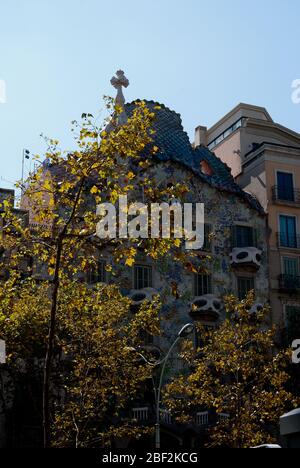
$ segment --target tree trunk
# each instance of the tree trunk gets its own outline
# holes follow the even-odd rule
[[[53,356],[55,334],[56,326],[57,304],[58,294],[60,282],[60,270],[63,244],[67,230],[74,218],[79,202],[82,191],[86,179],[84,176],[80,183],[72,211],[69,218],[61,232],[58,236],[56,246],[56,259],[54,276],[53,281],[53,288],[51,298],[51,307],[49,331],[47,346],[47,350],[44,367],[43,396],[43,424],[44,448],[51,448],[51,431],[50,408],[50,388],[51,372]]]
[[[50,406],[50,384],[53,355],[56,324],[57,303],[60,279],[59,281],[59,275],[62,251],[63,243],[63,236],[59,236],[57,243],[56,261],[55,270],[53,281],[53,288],[51,298],[51,308],[49,330],[47,345],[47,351],[44,365],[43,394],[43,430],[44,448],[51,448],[51,429]]]

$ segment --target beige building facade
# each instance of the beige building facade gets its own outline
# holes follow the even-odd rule
[[[240,104],[219,121],[210,129],[203,127],[196,127],[195,142],[196,146],[202,145],[206,146],[231,168],[232,173],[240,187],[255,196],[260,202],[267,214],[268,225],[270,300],[273,322],[281,326],[283,337],[289,341],[295,338],[300,338],[300,134],[274,122],[267,110],[260,107],[244,104]]]

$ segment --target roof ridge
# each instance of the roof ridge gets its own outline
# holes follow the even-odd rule
[[[188,134],[184,129],[181,114],[180,114],[174,110],[173,110],[164,104],[157,101],[145,99],[136,99],[136,100],[126,103],[125,106],[131,106],[138,102],[139,103],[143,102],[147,103],[152,104],[155,106],[158,106],[167,111],[175,115],[180,123],[182,127],[184,132],[188,137],[189,138]]]

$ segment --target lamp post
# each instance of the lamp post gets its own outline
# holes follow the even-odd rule
[[[22,189],[23,191],[24,175],[25,163],[25,159],[28,160],[30,159],[30,151],[26,149],[23,149],[22,164],[22,179],[21,177],[22,185]]]
[[[159,384],[157,388],[156,386],[153,377],[152,378],[153,387],[155,399],[155,413],[156,417],[155,432],[155,449],[161,449],[160,428],[160,404],[162,385],[167,363],[173,350],[177,344],[180,339],[185,338],[191,334],[194,330],[194,324],[189,323],[184,325],[178,333],[176,338],[170,347],[165,357],[161,360],[154,362],[149,361],[146,357],[135,348],[131,348],[131,350],[137,352],[139,356],[143,359],[145,363],[153,367],[163,366],[161,368],[159,379]]]

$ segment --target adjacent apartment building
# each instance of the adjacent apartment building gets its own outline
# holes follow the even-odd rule
[[[267,214],[268,223],[270,298],[273,322],[281,326],[284,338],[289,340],[300,337],[300,182],[300,134],[293,131],[275,122],[265,108],[244,104],[240,104],[209,129],[201,126],[196,128],[195,139],[195,146],[206,146],[231,168],[232,174],[242,189],[257,197]]]

